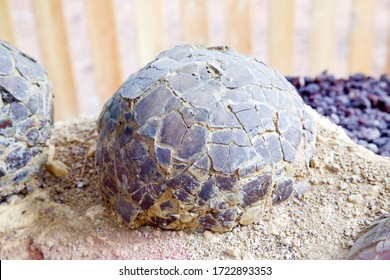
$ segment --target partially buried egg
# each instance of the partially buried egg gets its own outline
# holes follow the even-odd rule
[[[182,229],[227,231],[239,224],[245,225],[260,220],[267,209],[289,198],[294,191],[294,168],[298,166],[308,171],[308,163],[314,152],[316,135],[313,122],[302,100],[293,87],[283,76],[263,63],[251,57],[242,55],[227,47],[204,48],[191,45],[180,45],[161,53],[158,57],[136,73],[132,74],[106,104],[99,118],[99,139],[97,147],[97,162],[100,186],[104,200],[110,203],[123,221],[133,228],[143,225],[151,225],[166,229]]]
[[[53,92],[51,83],[47,76],[46,70],[33,59],[6,42],[0,40],[0,198],[2,199],[11,194],[17,193],[25,187],[24,184],[29,176],[38,170],[47,158],[47,147],[53,125]]]

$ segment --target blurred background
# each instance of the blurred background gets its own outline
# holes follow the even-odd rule
[[[66,120],[84,115],[100,113],[102,106],[128,76],[155,58],[158,53],[177,44],[188,43],[208,45],[229,45],[239,51],[256,57],[286,75],[315,75],[326,69],[337,77],[345,77],[352,73],[360,72],[377,77],[385,73],[390,74],[390,0],[181,0],[0,0],[0,38],[10,42],[37,60],[47,68],[55,90],[55,120]]]

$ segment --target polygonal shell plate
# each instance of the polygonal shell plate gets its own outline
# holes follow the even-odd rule
[[[373,260],[390,260],[390,216],[381,220],[367,228],[360,233],[358,238],[352,248],[349,255],[348,254],[348,259]]]
[[[181,45],[162,53],[152,62],[130,77],[106,104],[99,118],[99,139],[97,147],[97,161],[100,185],[104,199],[112,204],[115,210],[131,228],[145,224],[171,229],[187,228],[220,231],[229,230],[238,223],[247,224],[259,219],[268,204],[277,204],[287,199],[293,192],[293,165],[305,166],[314,152],[315,132],[312,120],[306,113],[303,101],[284,77],[261,62],[226,48],[201,48],[189,45]]]
[[[50,137],[53,124],[53,93],[51,84],[47,77],[46,71],[31,58],[5,42],[0,41],[0,198],[13,193],[17,193],[23,186],[23,184],[30,174],[38,170],[41,165],[47,158],[47,143]]]

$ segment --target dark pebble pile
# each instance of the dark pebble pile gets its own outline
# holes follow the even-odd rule
[[[383,75],[378,79],[358,73],[352,75],[347,79],[336,78],[324,72],[314,77],[286,77],[297,89],[305,103],[316,109],[318,113],[327,117],[334,123],[343,127],[347,134],[357,143],[382,156],[390,157],[390,80],[388,76]]]

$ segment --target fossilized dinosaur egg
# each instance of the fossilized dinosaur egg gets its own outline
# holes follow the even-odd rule
[[[314,151],[315,143],[315,132],[312,120],[306,111],[304,103],[291,84],[280,74],[256,59],[238,53],[226,47],[205,48],[189,45],[180,45],[161,53],[158,57],[136,73],[132,74],[106,104],[99,118],[99,139],[96,153],[100,187],[104,200],[110,203],[123,221],[133,228],[143,225],[150,225],[168,229],[182,229],[186,228],[199,230],[228,231],[238,224],[249,224],[259,219],[267,209],[289,198],[294,191],[294,169],[298,166],[305,168]]]
[[[23,184],[31,174],[37,171],[47,158],[47,147],[53,125],[53,92],[51,83],[48,79],[46,70],[33,59],[4,41],[0,41],[0,199],[17,192],[24,188]]]

